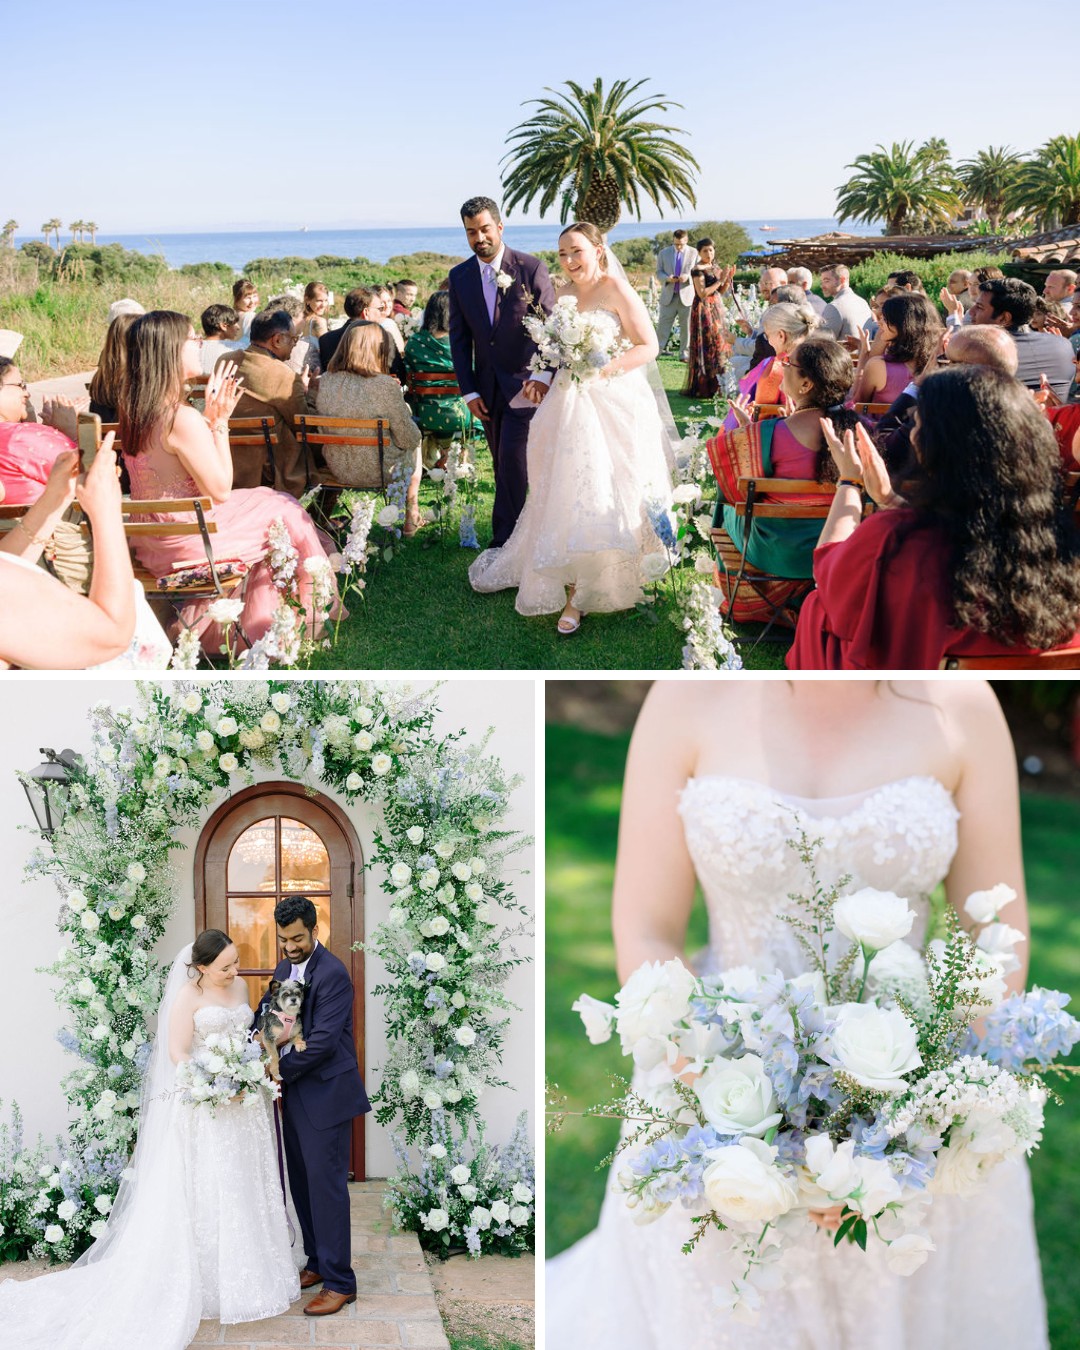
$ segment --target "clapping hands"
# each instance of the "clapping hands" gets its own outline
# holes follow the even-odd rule
[[[753,421],[754,403],[746,394],[738,393],[729,402],[729,409],[734,415],[740,427],[745,427]]]
[[[840,479],[862,481],[868,494],[882,508],[894,506],[897,502],[886,465],[863,424],[859,423],[854,431],[847,430],[838,438],[832,419],[822,417],[821,428]]]
[[[221,421],[227,421],[232,414],[242,394],[242,377],[236,377],[236,363],[230,362],[215,370],[207,386],[205,395],[204,416],[209,424]]]

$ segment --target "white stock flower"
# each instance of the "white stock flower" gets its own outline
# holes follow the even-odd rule
[[[746,1134],[761,1137],[771,1128],[781,1123],[782,1115],[777,1109],[777,1101],[761,1059],[749,1053],[736,1060],[717,1058],[693,1085],[707,1122],[723,1134]]]
[[[601,1044],[610,1040],[615,1024],[616,1010],[614,1006],[583,993],[572,1005],[572,1010],[580,1015],[589,1041],[593,1044]]]
[[[970,918],[977,924],[989,923],[997,917],[1000,911],[1017,898],[1017,892],[1002,882],[989,889],[972,893],[965,902],[964,909]]]
[[[423,841],[424,835],[424,830],[419,826],[413,826],[408,829],[406,836],[410,843],[414,845],[418,845]]]
[[[775,1166],[778,1150],[756,1138],[745,1137],[736,1144],[712,1151],[707,1155],[713,1159],[703,1174],[702,1183],[707,1203],[726,1221],[760,1224],[774,1221],[793,1207],[798,1198],[794,1184]]]
[[[886,1253],[886,1264],[892,1273],[901,1276],[908,1276],[924,1264],[930,1252],[936,1250],[936,1246],[926,1233],[909,1233],[889,1242]]]
[[[384,776],[389,772],[392,767],[392,758],[383,752],[374,756],[371,761],[371,770],[377,776]]]
[[[903,1077],[923,1063],[919,1052],[917,1027],[898,1009],[882,1009],[872,1005],[848,1003],[837,1009],[837,1027],[833,1038],[835,1053],[841,1067],[863,1086],[878,1092],[895,1093],[908,1087]]]
[[[838,930],[866,951],[879,951],[910,933],[915,917],[906,900],[896,894],[871,888],[863,888],[835,902],[834,923]]]
[[[460,1186],[469,1182],[471,1176],[471,1172],[468,1166],[461,1164],[451,1169],[450,1174],[451,1179],[456,1185]]]
[[[696,979],[679,960],[646,963],[633,973],[616,996],[616,1026],[621,1039],[624,1053],[632,1053],[636,1064],[645,1069],[654,1067],[667,1057],[669,1045],[674,1048],[672,1038],[676,1023],[682,1020],[689,1010],[689,999],[696,985]]]

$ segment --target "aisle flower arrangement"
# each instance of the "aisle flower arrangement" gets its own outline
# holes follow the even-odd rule
[[[253,783],[260,768],[337,791],[349,802],[364,801],[382,812],[372,863],[383,871],[393,906],[365,945],[385,967],[386,978],[373,992],[383,998],[390,1048],[373,1101],[376,1117],[420,1149],[433,1142],[436,1114],[464,1138],[475,1123],[478,1098],[499,1076],[499,1046],[511,1005],[501,986],[519,960],[513,941],[529,931],[529,919],[504,876],[510,859],[529,841],[501,824],[517,781],[478,745],[433,735],[436,693],[412,694],[407,686],[369,682],[256,682],[140,685],[138,706],[95,705],[90,718],[91,745],[68,791],[69,810],[61,828],[32,854],[26,873],[55,880],[62,899],[58,919],[63,944],[48,972],[58,983],[58,1001],[70,1018],[59,1040],[80,1060],[62,1084],[70,1105],[69,1137],[30,1204],[17,1209],[20,1251],[67,1260],[87,1246],[134,1143],[141,1074],[150,1052],[147,1024],[160,1000],[162,971],[153,953],[171,916],[176,892],[169,862],[181,828],[196,826],[216,799]]]

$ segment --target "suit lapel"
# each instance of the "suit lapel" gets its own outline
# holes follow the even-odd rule
[[[514,282],[517,278],[514,269],[514,254],[507,246],[504,250],[502,262],[499,271],[511,277]],[[494,313],[492,324],[493,331],[498,325],[501,317],[503,292],[496,283],[496,291]]]

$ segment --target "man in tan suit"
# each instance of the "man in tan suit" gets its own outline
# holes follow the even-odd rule
[[[273,486],[298,498],[309,485],[300,447],[293,432],[293,418],[313,410],[303,381],[288,363],[298,338],[292,318],[283,311],[265,310],[252,320],[250,345],[242,351],[223,354],[214,369],[229,361],[235,361],[243,392],[234,412],[235,418],[273,415],[276,440],[274,451],[275,472]],[[269,469],[265,452],[258,446],[233,448],[234,488],[256,487],[269,482]]]

